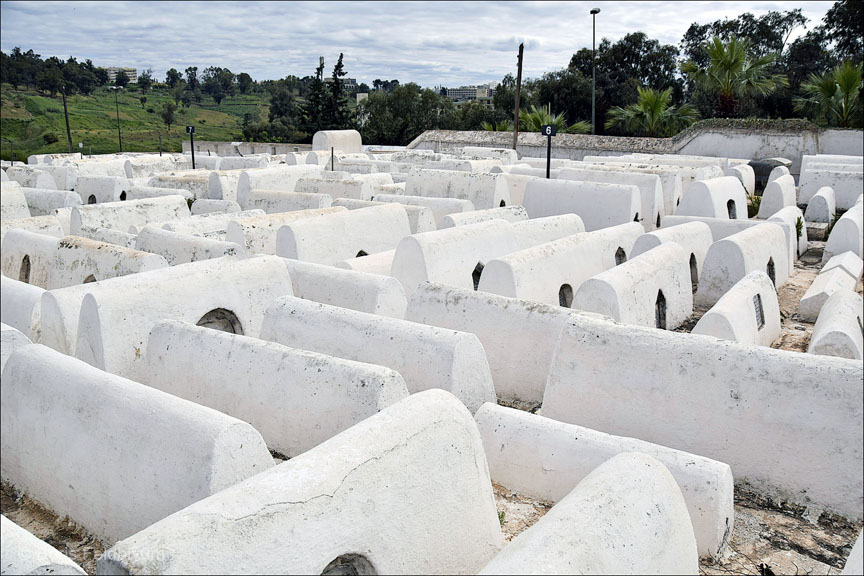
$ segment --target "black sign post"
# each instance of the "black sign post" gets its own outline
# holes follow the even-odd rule
[[[557,131],[557,127],[553,125],[541,125],[541,133],[547,136],[547,155],[546,178],[548,179],[550,178],[551,156],[551,145],[552,137],[556,135]]]
[[[192,157],[192,169],[195,170],[195,163],[194,140],[194,133],[195,129],[194,126],[186,126],[186,131],[190,136],[190,145]]]

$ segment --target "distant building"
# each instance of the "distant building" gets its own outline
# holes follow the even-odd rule
[[[343,86],[346,92],[350,93],[355,92],[358,86],[355,78],[342,78]],[[324,80],[325,83],[332,83],[334,78],[330,77],[325,77]]]
[[[446,88],[446,96],[454,102],[481,100],[491,99],[495,92],[494,88],[489,85],[481,85],[477,86],[464,86],[457,88]]]
[[[356,92],[356,103],[358,104],[363,101],[367,99],[369,94],[364,92],[362,93],[358,92],[357,94]]]
[[[117,74],[122,70],[126,75],[129,79],[130,83],[137,83],[137,69],[128,67],[116,67],[113,66],[105,68],[107,72],[109,81],[112,83],[114,82]]]

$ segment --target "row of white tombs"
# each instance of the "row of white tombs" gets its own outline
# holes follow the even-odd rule
[[[257,573],[344,574],[431,573],[699,573],[699,560],[725,557],[734,525],[733,483],[743,483],[774,500],[860,521],[864,512],[864,381],[861,281],[864,220],[861,156],[804,156],[798,180],[782,165],[771,173],[756,218],[747,218],[756,178],[746,161],[711,157],[634,155],[556,161],[547,180],[544,159],[517,158],[512,150],[466,148],[453,155],[408,149],[372,154],[337,133],[318,151],[283,155],[205,156],[164,155],[42,156],[25,165],[4,163],[2,174],[2,360],[0,466],[3,480],[61,517],[67,516],[106,545],[96,570],[105,574]],[[797,320],[815,324],[807,353],[771,348],[782,330],[777,291],[795,273],[794,262],[808,250],[807,228],[831,227],[820,272],[799,303]],[[2,573],[84,573],[68,557],[2,517]],[[506,543],[496,510],[492,484],[555,504],[536,524]],[[862,543],[859,535],[843,574],[862,573]],[[677,331],[695,312],[702,316],[689,333]]]

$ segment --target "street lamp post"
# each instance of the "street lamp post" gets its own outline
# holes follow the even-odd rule
[[[589,11],[592,16],[592,124],[591,122],[592,130],[592,135],[596,133],[595,125],[596,121],[595,110],[596,76],[596,14],[600,13],[600,8],[594,8]]]
[[[124,89],[119,86],[113,86],[108,88],[113,90],[115,94],[115,104],[117,121],[118,131],[118,140],[120,152],[122,153],[122,139],[120,126],[119,113],[119,106],[117,96],[117,91]]]

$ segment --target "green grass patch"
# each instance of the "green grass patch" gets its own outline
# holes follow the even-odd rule
[[[78,152],[78,143],[83,141],[85,153],[100,154],[118,152],[117,113],[118,107],[124,151],[157,151],[161,134],[163,151],[181,152],[183,141],[188,139],[185,129],[185,125],[194,125],[196,140],[234,141],[242,139],[242,120],[246,113],[257,114],[259,118],[266,119],[269,108],[269,96],[265,94],[236,95],[224,99],[218,107],[208,96],[200,103],[192,103],[190,108],[179,107],[175,114],[175,123],[168,131],[159,113],[164,102],[173,102],[171,91],[166,89],[153,89],[146,94],[147,101],[142,108],[139,91],[118,93],[115,108],[115,93],[105,88],[99,88],[89,96],[73,95],[66,97],[74,151]],[[2,140],[0,147],[0,158],[10,161],[13,149],[16,160],[26,161],[27,156],[35,154],[68,152],[68,148],[62,100],[60,96],[52,98],[33,90],[14,90],[11,85],[3,84],[0,88],[0,133]],[[48,143],[54,138],[50,135],[58,137],[56,142]]]

